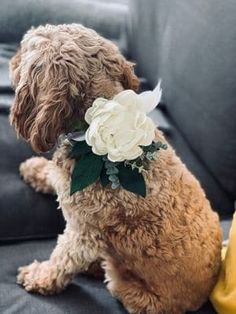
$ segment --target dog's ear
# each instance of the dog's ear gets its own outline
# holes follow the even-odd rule
[[[75,45],[72,44],[68,47],[61,47],[57,49],[51,45],[45,46],[46,48],[40,51],[26,52],[21,61],[20,72],[20,80],[16,89],[15,100],[11,112],[11,120],[19,134],[31,143],[32,148],[37,152],[43,152],[47,151],[55,145],[57,137],[63,132],[67,130],[73,118],[75,103],[78,95],[83,87],[83,83],[86,79],[86,72],[83,67],[85,61],[81,59],[81,55]]]
[[[135,63],[129,62],[125,60],[125,64],[123,66],[123,74],[122,83],[125,89],[133,89],[134,91],[138,91],[140,84],[140,82],[137,76],[135,75],[134,70]]]
[[[30,138],[29,137],[30,126],[35,117],[35,107],[34,109],[35,104],[33,98],[31,94],[30,89],[28,74],[30,75],[30,70],[29,73],[24,73],[25,77],[21,79],[22,60],[21,55],[21,48],[16,53],[11,59],[9,64],[10,76],[11,81],[12,85],[15,89],[15,96],[13,104],[11,108],[10,115],[10,121],[15,127],[18,135],[22,136],[26,139]]]
[[[73,117],[73,111],[74,113],[73,104],[74,104],[73,97],[78,92],[76,86],[76,81],[72,79],[73,74],[70,69],[72,67],[63,60],[57,64],[51,63],[42,66],[41,72],[44,76],[44,78],[39,79],[39,84],[36,88],[38,89],[35,101],[36,103],[36,115],[31,127],[29,136],[32,147],[36,152],[45,152],[54,146],[59,135],[66,130]],[[37,84],[34,80],[33,84]]]
[[[24,83],[18,85],[15,92],[15,97],[10,113],[10,120],[11,124],[15,126],[17,133],[18,137],[20,135],[26,139],[28,140],[29,138],[30,127],[36,115],[35,111],[34,102],[31,96],[29,88],[28,82],[24,82]]]
[[[138,91],[140,83],[138,78],[134,72],[134,63],[128,61],[124,58],[115,45],[105,40],[103,45],[98,53],[98,57],[104,66],[106,72],[112,79],[121,83],[124,89],[131,89],[135,91]]]
[[[15,88],[20,80],[20,67],[21,57],[21,53],[20,48],[16,53],[11,59],[9,65],[10,79],[13,87]]]

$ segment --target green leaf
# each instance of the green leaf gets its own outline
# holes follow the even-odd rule
[[[82,156],[79,160],[75,162],[75,165],[72,173],[71,182],[71,189],[70,193],[71,195],[76,192],[82,190],[96,181],[99,177],[101,173],[103,167],[103,163],[102,156],[99,156],[92,153],[88,153],[88,154]]]
[[[146,187],[144,178],[141,172],[140,174],[137,169],[131,170],[133,169],[129,166],[124,167],[124,163],[120,164],[118,168],[119,170],[118,177],[120,181],[121,186],[125,189],[136,194],[141,196],[144,197],[146,196]]]
[[[70,151],[69,157],[72,158],[72,159],[77,157],[91,152],[91,147],[85,142],[87,141],[73,141],[73,146],[71,152]]]
[[[108,175],[106,173],[106,168],[103,166],[100,176],[100,180],[103,187],[105,187],[110,183],[111,183],[108,178]]]

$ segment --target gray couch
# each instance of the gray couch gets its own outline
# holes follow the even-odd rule
[[[79,275],[64,293],[58,296],[44,297],[27,293],[15,283],[16,267],[29,263],[34,259],[43,260],[47,258],[55,244],[56,235],[62,232],[64,225],[62,216],[53,197],[36,193],[19,178],[18,169],[19,163],[34,154],[25,142],[16,139],[15,133],[9,125],[8,118],[9,107],[14,96],[8,77],[8,60],[15,51],[22,35],[31,25],[78,22],[95,29],[108,38],[116,42],[124,54],[137,62],[137,71],[142,81],[142,88],[152,88],[161,77],[164,91],[163,102],[153,114],[154,119],[183,160],[200,181],[215,210],[220,214],[225,237],[227,237],[236,197],[236,122],[236,108],[235,104],[236,92],[235,56],[236,46],[236,1],[204,0],[193,1],[185,0],[121,0],[56,0],[41,1],[19,0],[2,0],[0,15],[0,204],[0,314],[39,314],[46,313],[59,314],[92,313],[110,314],[126,313],[121,304],[110,296],[102,281],[85,275]],[[215,313],[209,302],[196,313],[203,314]]]

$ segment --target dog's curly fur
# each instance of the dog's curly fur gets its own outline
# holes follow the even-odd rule
[[[74,161],[67,158],[70,145],[66,141],[56,150],[52,162],[40,157],[34,157],[21,164],[20,171],[24,179],[38,191],[56,193],[67,224],[63,235],[59,236],[57,245],[49,260],[40,263],[36,261],[19,269],[18,281],[28,291],[50,294],[61,291],[72,279],[75,274],[88,269],[91,263],[102,260],[107,286],[111,293],[121,301],[130,313],[169,314],[181,314],[188,310],[195,310],[205,302],[216,280],[220,264],[221,232],[218,216],[213,212],[199,183],[180,160],[169,145],[167,151],[161,151],[157,160],[151,163],[145,177],[147,188],[147,198],[139,197],[123,189],[114,190],[102,187],[98,182],[70,197],[70,179]],[[11,121],[15,125],[17,132],[30,142],[35,151],[40,152],[48,150],[55,144],[59,134],[67,132],[73,120],[82,117],[95,98],[102,96],[109,98],[126,88],[137,90],[139,81],[133,72],[132,64],[126,61],[113,44],[100,36],[95,32],[77,24],[56,26],[46,25],[30,30],[24,37],[19,51],[11,62],[11,74],[13,84],[16,88],[15,101],[11,111]],[[161,132],[157,129],[155,138],[165,141]]]

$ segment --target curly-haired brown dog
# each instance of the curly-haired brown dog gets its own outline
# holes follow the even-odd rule
[[[221,231],[217,215],[213,212],[199,183],[180,160],[170,146],[166,151],[161,151],[157,160],[151,163],[145,178],[147,185],[147,198],[139,197],[123,189],[114,190],[103,188],[99,182],[70,197],[70,178],[74,162],[67,158],[70,145],[66,141],[56,150],[52,162],[36,156],[21,164],[20,171],[25,180],[37,190],[48,193],[55,192],[67,223],[64,234],[59,236],[57,245],[49,260],[40,263],[36,261],[19,269],[18,282],[24,286],[26,290],[46,294],[58,293],[70,282],[76,273],[88,269],[89,265],[99,259],[103,260],[103,266],[107,283],[107,287],[114,296],[121,300],[130,313],[181,314],[188,310],[195,310],[205,302],[216,280],[220,263],[221,239]],[[11,74],[13,84],[16,88],[15,100],[11,112],[11,120],[19,134],[29,141],[36,152],[43,152],[54,146],[59,135],[68,132],[74,119],[83,118],[85,111],[98,96],[110,98],[125,88],[137,90],[139,83],[130,63],[120,54],[116,46],[93,31],[76,24],[55,26],[49,25],[30,30],[23,38],[20,50],[11,62]],[[156,138],[164,141],[162,134],[157,129]]]

